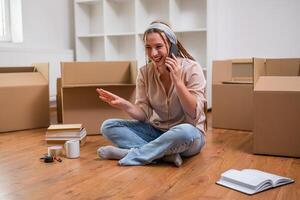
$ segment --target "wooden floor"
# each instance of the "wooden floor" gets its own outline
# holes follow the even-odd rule
[[[251,154],[252,133],[238,131],[215,129],[209,128],[206,146],[199,155],[184,160],[184,164],[179,168],[166,163],[152,165],[132,167],[119,167],[116,161],[100,160],[97,156],[96,151],[99,146],[110,144],[102,136],[89,136],[86,143],[81,149],[81,157],[77,159],[69,159],[63,158],[63,162],[47,163],[41,162],[39,158],[48,151],[44,139],[46,129],[38,129],[0,134],[0,199],[120,199],[199,199],[204,200],[223,199],[234,200],[232,199],[293,200],[300,199],[300,159],[255,155]],[[215,184],[221,173],[231,168],[239,169],[248,168],[254,168],[289,177],[295,178],[295,183],[273,189],[251,196],[246,195],[220,186]]]

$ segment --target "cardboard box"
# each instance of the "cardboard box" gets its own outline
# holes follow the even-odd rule
[[[0,110],[1,108],[0,117],[0,132],[4,132],[36,128],[47,127],[49,126],[49,97],[48,74],[48,63],[39,63],[29,67],[4,67],[0,68]]]
[[[135,87],[137,72],[136,62],[130,61],[105,61],[101,62],[67,62],[61,63],[62,81],[61,85],[62,85],[61,93],[62,99],[62,117],[63,123],[82,123],[86,129],[88,135],[99,134],[101,124],[104,120],[112,118],[130,118],[127,114],[111,106],[99,99],[96,88],[102,88],[122,97],[134,103],[135,97]]]
[[[254,66],[253,59],[236,59],[234,60],[229,60],[215,61],[213,62],[212,101],[212,127],[217,128],[234,129],[251,131],[253,128],[253,68]]]
[[[256,62],[254,74],[255,81],[254,94],[254,109],[253,152],[257,154],[263,154],[285,156],[300,157],[300,125],[299,121],[300,117],[300,79],[299,75],[300,65],[300,59],[267,59],[265,63],[260,59],[256,59]]]

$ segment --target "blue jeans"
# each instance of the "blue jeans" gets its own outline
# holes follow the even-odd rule
[[[152,162],[165,156],[178,153],[182,156],[192,156],[200,152],[205,143],[205,137],[203,133],[193,125],[187,123],[176,125],[165,132],[154,127],[147,123],[134,120],[110,119],[103,122],[101,129],[102,135],[120,148],[130,149],[127,155],[118,161],[120,165],[144,165]]]

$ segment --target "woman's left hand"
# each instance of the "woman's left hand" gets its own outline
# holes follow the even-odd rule
[[[181,70],[182,70],[179,64],[178,60],[174,54],[172,54],[172,58],[168,57],[166,58],[165,63],[166,67],[170,70],[170,75],[171,79],[174,84],[178,83],[181,79],[180,78],[181,74]]]

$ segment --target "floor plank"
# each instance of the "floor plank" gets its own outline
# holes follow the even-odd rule
[[[79,159],[69,159],[63,158],[63,163],[42,163],[39,158],[47,151],[47,146],[44,140],[46,128],[5,133],[0,134],[0,199],[129,199],[204,199],[208,200],[231,199],[260,199],[293,200],[300,199],[300,163],[300,159],[283,157],[254,155],[251,153],[252,143],[252,133],[250,132],[216,129],[209,128],[205,147],[201,153],[196,156],[184,160],[184,164],[179,168],[173,166],[167,163],[161,163],[154,165],[131,167],[119,167],[116,161],[102,160],[97,157],[96,151],[99,146],[111,144],[101,136],[89,136],[86,143],[81,149],[81,155]],[[291,177],[297,181],[292,184],[273,189],[251,196],[246,195],[220,186],[215,184],[221,173],[231,168],[241,169],[246,168],[254,168],[285,176]]]

